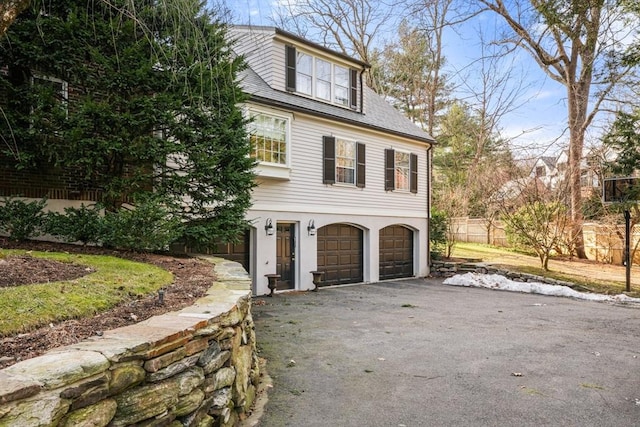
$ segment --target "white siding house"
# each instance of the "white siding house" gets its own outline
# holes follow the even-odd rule
[[[244,55],[249,67],[243,74],[241,84],[250,97],[244,108],[253,120],[249,129],[257,162],[257,186],[253,192],[253,206],[245,216],[253,226],[243,247],[247,251],[248,267],[254,282],[254,294],[261,295],[270,292],[267,275],[279,274],[277,290],[306,290],[315,288],[311,271],[322,271],[324,284],[364,283],[403,277],[420,277],[428,274],[428,225],[430,182],[429,152],[434,139],[412,123],[362,83],[362,74],[368,65],[272,27],[234,27],[231,31],[237,53]]]

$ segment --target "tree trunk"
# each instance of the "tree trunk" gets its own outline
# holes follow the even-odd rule
[[[581,181],[581,162],[583,155],[583,151],[585,131],[588,121],[587,117],[588,101],[590,93],[590,84],[591,76],[587,79],[581,79],[577,82],[573,78],[567,86],[568,104],[568,121],[570,138],[569,147],[568,178],[569,182],[571,227],[571,240],[574,244],[577,258],[586,259],[582,230],[583,217],[582,208]],[[567,66],[567,76],[575,77],[576,71],[574,66]]]
[[[0,36],[3,36],[6,32],[8,28],[18,15],[29,6],[31,0],[0,0]]]
[[[543,254],[542,265],[544,271],[549,271],[548,262],[549,264],[549,254],[548,252]]]

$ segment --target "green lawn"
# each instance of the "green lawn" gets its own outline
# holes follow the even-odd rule
[[[155,266],[108,256],[102,256],[28,251],[31,256],[46,258],[62,262],[70,262],[91,267],[96,271],[88,275],[74,280],[5,288],[0,288],[0,337],[30,330],[36,327],[65,319],[89,316],[112,307],[121,302],[154,292],[173,281],[172,274]],[[26,251],[12,250],[2,250],[2,255],[23,254]]]
[[[554,258],[550,262],[550,271],[545,271],[541,268],[539,260],[535,255],[515,251],[507,248],[495,247],[487,245],[457,242],[453,248],[452,256],[457,258],[478,259],[506,270],[516,271],[575,283],[574,289],[581,291],[588,291],[607,294],[618,294],[626,291],[626,286],[624,272],[624,267],[598,263]],[[632,275],[632,288],[628,295],[634,297],[640,297],[640,284],[635,280],[635,271]]]

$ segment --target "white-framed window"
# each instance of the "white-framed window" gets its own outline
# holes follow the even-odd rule
[[[410,153],[401,151],[395,151],[395,157],[394,161],[395,171],[395,189],[400,190],[409,191],[410,187]]]
[[[316,68],[316,74],[315,72],[316,80],[316,88],[315,95],[316,97],[327,101],[331,101],[332,93],[332,63],[319,59],[315,59]]]
[[[334,136],[323,136],[323,184],[343,184],[360,188],[364,188],[366,183],[366,147],[364,143]]]
[[[341,105],[345,106],[349,106],[349,69],[338,65],[334,65],[334,102]]]
[[[313,95],[313,57],[307,54],[298,51],[296,65],[296,90],[301,93],[308,95]]]
[[[418,155],[407,151],[391,149],[385,149],[385,191],[396,191],[418,193]]]
[[[356,185],[356,142],[354,141],[337,138],[336,141],[336,183]]]
[[[358,95],[357,71],[330,59],[313,55],[297,49],[292,46],[286,46],[286,90],[309,96],[322,101],[354,109],[358,106],[357,93]]]
[[[60,103],[60,107],[68,114],[68,83],[61,79],[54,77],[34,73],[31,78],[31,86],[38,86],[46,88],[52,92],[52,93]]]
[[[260,111],[250,111],[251,122],[249,123],[248,132],[252,148],[252,155],[259,163],[267,163],[272,165],[285,166],[289,166],[289,117],[277,115]]]

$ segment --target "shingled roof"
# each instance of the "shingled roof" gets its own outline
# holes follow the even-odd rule
[[[250,100],[256,103],[314,115],[344,123],[356,125],[383,132],[420,141],[431,145],[436,141],[427,133],[417,126],[369,88],[364,85],[365,113],[351,110],[332,105],[326,103],[287,92],[274,89],[270,86],[255,72],[248,67],[240,76],[242,89],[250,96]]]

